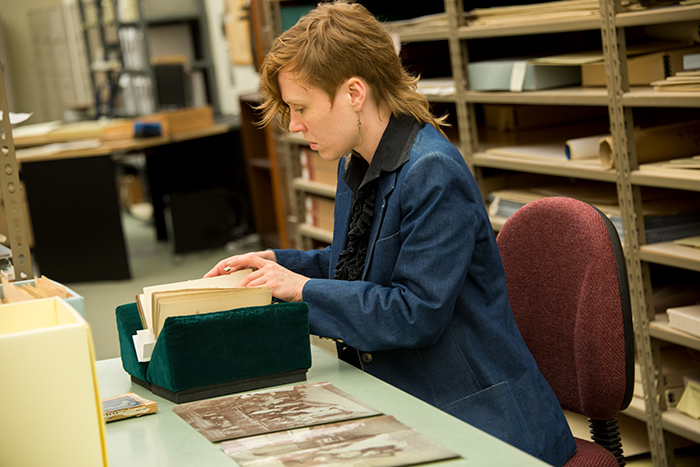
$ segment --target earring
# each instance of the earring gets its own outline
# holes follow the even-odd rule
[[[361,144],[362,140],[362,126],[360,116],[358,111],[357,116],[357,122],[359,137],[359,141]]]

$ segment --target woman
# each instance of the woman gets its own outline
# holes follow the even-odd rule
[[[520,336],[508,302],[504,272],[493,233],[479,190],[459,151],[445,137],[440,128],[442,121],[431,116],[427,101],[415,91],[415,80],[408,76],[395,53],[390,36],[365,8],[357,4],[322,4],[277,39],[261,68],[263,124],[269,124],[279,113],[291,132],[301,132],[311,148],[328,160],[343,160],[339,163],[332,246],[320,251],[268,250],[224,259],[205,275],[214,276],[245,268],[256,269],[240,285],[270,287],[274,296],[284,301],[307,301],[311,333],[343,341],[338,356],[377,377],[549,463],[560,466],[575,452],[575,444],[559,405]]]

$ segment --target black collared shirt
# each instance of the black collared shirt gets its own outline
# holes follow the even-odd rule
[[[391,172],[396,170],[408,161],[413,142],[421,126],[412,116],[404,116],[396,118],[392,115],[369,166],[365,160],[354,151],[343,179],[356,196],[358,190],[379,177],[381,171]]]

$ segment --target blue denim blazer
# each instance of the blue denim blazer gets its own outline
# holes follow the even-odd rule
[[[479,189],[460,152],[430,125],[423,126],[411,146],[409,161],[394,172],[381,172],[363,280],[351,282],[332,279],[339,254],[346,245],[352,193],[343,180],[344,163],[340,161],[335,205],[333,245],[325,249],[308,251],[274,250],[279,264],[311,278],[304,287],[302,299],[308,303],[311,334],[340,339],[364,354],[363,370],[551,464],[563,465],[575,451],[575,443],[555,395],[540,373],[519,332],[507,298],[505,276],[495,238]]]

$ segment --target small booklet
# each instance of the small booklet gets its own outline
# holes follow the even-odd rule
[[[103,416],[105,422],[109,422],[129,418],[136,417],[157,412],[157,403],[153,401],[144,398],[132,392],[129,392],[124,394],[102,400]]]
[[[231,274],[173,283],[144,287],[143,293],[136,296],[136,301],[144,329],[139,331],[133,337],[138,360],[142,362],[149,361],[156,341],[168,317],[183,316],[224,311],[245,307],[270,305],[272,301],[271,290],[266,287],[237,287],[238,283],[252,270],[246,269]]]
[[[458,454],[442,446],[426,436],[396,420],[393,416],[384,415],[356,420],[266,434],[223,442],[221,448],[242,467],[253,466],[257,467],[304,466],[340,466],[389,467],[405,466],[457,458]]]
[[[174,412],[210,441],[214,442],[267,433],[373,416],[381,413],[332,385],[329,381],[281,387],[259,392],[242,394],[181,404],[173,408]]]

